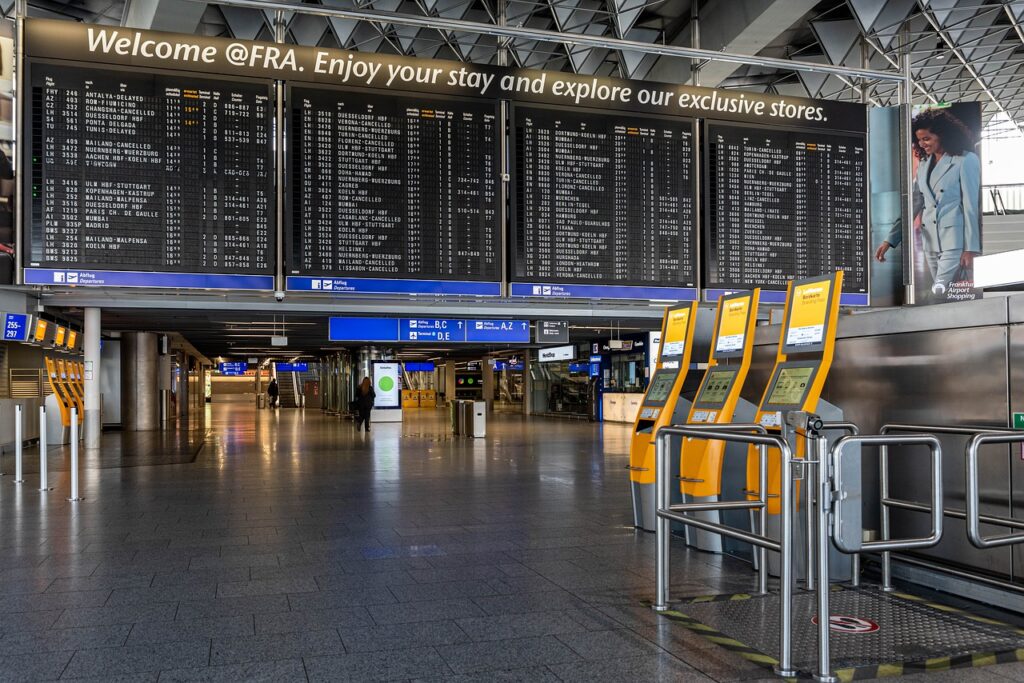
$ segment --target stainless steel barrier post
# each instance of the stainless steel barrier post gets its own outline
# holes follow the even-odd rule
[[[47,442],[46,429],[46,413],[45,406],[40,406],[39,414],[40,420],[39,433],[40,471],[40,491],[48,491],[52,489],[48,484]]]
[[[657,511],[667,509],[669,505],[671,480],[668,462],[666,440],[660,433],[656,437],[655,501],[656,513],[656,598],[653,609],[657,611],[665,611],[669,609],[670,555],[670,519],[657,514]]]
[[[819,650],[818,669],[813,678],[820,683],[837,683],[838,678],[831,673],[830,647],[830,567],[829,558],[831,531],[829,520],[832,493],[831,489],[833,474],[827,454],[827,437],[819,436],[809,441],[815,445],[817,501],[817,592],[818,646]],[[808,566],[808,576],[812,572]]]
[[[792,615],[793,563],[792,548],[795,505],[793,474],[792,470],[793,462],[791,450],[785,440],[780,440],[780,446],[782,473],[781,480],[781,496],[782,512],[780,542],[781,565],[780,572],[780,656],[779,663],[773,668],[776,674],[783,677],[794,677],[798,674],[792,665]],[[766,490],[762,489],[762,496],[766,496]]]
[[[758,562],[758,592],[763,595],[768,593],[768,582],[769,576],[767,546],[757,546],[756,550]],[[759,491],[766,492],[768,488],[768,474],[767,470],[768,456],[768,447],[764,444],[758,445],[759,453]],[[768,519],[768,512],[767,503],[758,510],[759,524],[759,534],[766,534]],[[761,498],[766,500],[766,495]]]
[[[79,495],[79,462],[78,421],[77,408],[72,407],[71,410],[70,427],[71,449],[70,497],[66,500],[72,502],[83,500]]]
[[[888,446],[882,445],[880,449],[880,470],[879,474],[881,510],[881,540],[887,542],[890,538],[890,508],[885,502],[889,497],[889,478],[888,455]],[[891,551],[883,551],[881,555],[882,592],[890,592],[894,590],[892,583]]]
[[[24,484],[23,467],[23,410],[21,404],[16,404],[15,411],[15,484]]]

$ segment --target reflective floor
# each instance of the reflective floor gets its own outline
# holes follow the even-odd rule
[[[104,455],[84,458],[81,503],[67,503],[68,473],[63,450],[50,453],[52,492],[38,492],[38,454],[28,450],[27,483],[15,486],[11,458],[4,455],[0,491],[0,680],[195,681],[201,680],[726,681],[765,679],[766,671],[655,615],[640,603],[653,595],[653,535],[633,532],[626,475],[628,427],[496,414],[484,440],[448,437],[443,411],[408,412],[405,424],[377,424],[368,436],[316,410],[263,411],[227,404],[212,406],[197,455],[193,438],[178,438],[182,453],[174,455],[173,440],[106,435]],[[674,596],[747,591],[755,587],[749,567],[735,560],[680,549],[674,553]],[[1024,680],[1023,664],[924,675],[928,681]]]

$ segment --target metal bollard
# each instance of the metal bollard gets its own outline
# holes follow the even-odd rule
[[[15,409],[15,485],[24,483],[23,470],[23,412],[21,404],[16,404]]]
[[[39,440],[40,462],[40,491],[47,491],[53,488],[48,486],[47,457],[46,420],[46,412],[44,406],[40,406],[40,427]]]
[[[78,421],[77,408],[72,408],[70,421],[71,455],[71,489],[70,496],[67,500],[72,502],[76,502],[83,499],[79,495],[79,469],[78,464],[79,454],[78,431]]]

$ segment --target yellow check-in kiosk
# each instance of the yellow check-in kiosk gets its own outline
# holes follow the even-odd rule
[[[788,288],[785,311],[774,368],[759,405],[756,421],[773,433],[782,434],[790,444],[795,457],[802,458],[806,452],[806,438],[787,425],[786,414],[797,411],[815,413],[827,422],[843,421],[843,413],[840,408],[822,399],[821,395],[833,360],[842,284],[842,271],[831,275],[791,281]],[[780,537],[781,483],[780,452],[770,448],[768,455],[768,536]],[[797,516],[794,532],[794,548],[805,548],[806,513],[801,482],[798,478],[794,487]],[[759,485],[759,461],[756,447],[750,447],[748,452],[746,486],[747,492],[756,492]],[[833,578],[848,578],[851,568],[851,556],[837,553],[833,547],[832,565]],[[799,577],[804,576],[806,555],[798,551],[794,555],[794,572]],[[779,558],[778,553],[769,553],[769,570],[777,574]],[[830,444],[844,434],[840,432],[825,432]],[[748,494],[750,500],[756,499],[757,493]]]
[[[725,295],[719,298],[707,369],[686,420],[690,424],[728,424],[732,422],[748,423],[753,421],[757,407],[740,396],[750,366],[760,293],[759,288],[751,291]],[[746,482],[746,445],[687,438],[680,442],[673,440],[673,450],[678,444],[680,456],[680,490],[686,502],[716,502],[726,490],[726,500],[741,500]],[[741,544],[733,544],[719,535],[687,527],[687,542],[705,551],[723,552],[723,542],[731,544],[730,551],[745,552]],[[736,527],[749,526],[748,515],[741,511],[724,521]],[[720,522],[722,515],[716,510],[694,514],[711,522]]]
[[[73,405],[77,410],[77,416],[79,424],[82,424],[84,420],[84,388],[80,385],[77,364],[73,361],[57,360],[58,370],[64,381],[69,395],[73,401]]]
[[[689,412],[690,403],[680,395],[689,366],[697,314],[697,302],[668,307],[663,318],[661,337],[662,341],[655,372],[651,378],[635,422],[631,443],[629,468],[635,527],[651,532],[655,531],[655,435],[661,427],[682,421]],[[673,469],[673,476],[678,476],[678,462]]]
[[[70,432],[70,411],[72,407],[78,407],[77,401],[73,395],[66,381],[66,371],[63,360],[59,361],[49,357],[44,357],[48,380],[52,393],[45,401],[47,412],[47,442],[55,445],[68,443]],[[53,418],[55,413],[59,416],[59,420]]]

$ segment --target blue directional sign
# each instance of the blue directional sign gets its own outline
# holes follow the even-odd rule
[[[346,317],[330,317],[328,335],[330,341],[350,341],[361,342],[366,341],[397,342],[399,338],[398,334],[399,320],[382,318]]]
[[[308,363],[306,362],[292,363],[276,362],[275,365],[276,372],[308,372]]]
[[[229,376],[244,376],[248,369],[248,362],[223,362],[218,364],[219,371],[222,375]]]
[[[419,318],[413,319],[366,318],[354,317],[331,317],[329,321],[328,335],[331,342],[386,342],[497,343],[530,343],[530,322],[521,320],[475,320]]]
[[[466,340],[466,334],[465,329],[466,321],[453,319],[399,319],[399,341],[428,342],[462,342]]]
[[[2,317],[4,318],[3,331],[3,340],[8,341],[27,341],[29,330],[29,316],[25,314],[19,314],[7,313]]]
[[[405,362],[404,365],[406,372],[435,372],[435,362],[423,361],[425,362]]]
[[[467,320],[466,337],[466,342],[521,343],[530,343],[530,327],[528,321],[506,320]]]

